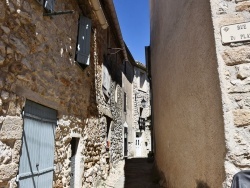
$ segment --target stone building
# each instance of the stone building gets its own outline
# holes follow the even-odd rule
[[[153,92],[153,110],[156,161],[159,169],[165,177],[167,186],[175,188],[184,187],[230,187],[232,176],[239,171],[250,168],[249,150],[250,144],[249,130],[250,120],[250,86],[249,41],[250,17],[249,12],[250,0],[237,0],[233,1],[221,0],[202,1],[198,0],[178,1],[162,0],[151,0],[151,26],[150,55]]]
[[[128,60],[123,63],[124,67],[123,68],[122,82],[124,94],[124,111],[123,115],[124,125],[124,149],[124,156],[129,158],[138,157],[147,157],[148,152],[151,151],[151,105],[150,88],[149,79],[147,75],[147,69],[142,63],[135,61],[130,51],[126,46]],[[140,130],[139,122],[141,119],[141,125],[144,124]]]
[[[133,141],[131,144],[131,156],[138,157],[147,157],[148,154],[151,150],[151,107],[150,88],[150,84],[149,79],[147,75],[147,71],[145,66],[141,63],[137,61],[134,67],[133,92],[133,129],[132,127],[133,133]]]
[[[69,0],[46,1],[40,0],[7,0],[0,2],[0,147],[0,187],[53,187],[95,187],[101,180],[106,178],[112,165],[123,158],[124,143],[123,134],[123,105],[122,70],[123,66],[122,62],[127,61],[127,54],[112,0],[81,0],[77,1]]]
[[[123,117],[124,135],[124,155],[125,157],[129,157],[130,155],[130,145],[133,141],[132,133],[133,119],[133,88],[134,68],[132,64],[133,64],[134,60],[127,47],[126,49],[128,53],[128,61],[126,61],[123,63],[123,67],[122,84],[124,93],[123,94],[123,100],[124,98],[123,105]]]

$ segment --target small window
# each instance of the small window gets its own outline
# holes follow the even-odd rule
[[[124,112],[128,111],[127,110],[126,108],[127,106],[127,97],[125,91],[124,93]]]
[[[110,128],[112,120],[110,117],[106,116],[107,125],[106,134],[107,139],[108,139],[110,132]]]
[[[115,101],[117,104],[118,100],[118,86],[116,84],[115,95]]]
[[[142,116],[143,109],[144,108],[140,107],[140,116]]]
[[[145,80],[145,74],[142,72],[140,72],[140,88],[144,88],[143,87]]]
[[[141,133],[140,132],[136,132],[136,138],[137,138],[141,137]]]
[[[105,96],[106,97],[109,99],[110,97],[110,88],[111,78],[108,68],[106,64],[103,64],[102,73],[102,89]]]

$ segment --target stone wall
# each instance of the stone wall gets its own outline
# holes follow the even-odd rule
[[[15,177],[18,173],[19,159],[21,150],[23,125],[22,112],[26,99],[28,99],[54,109],[58,111],[58,121],[55,138],[55,154],[54,163],[55,169],[53,187],[70,187],[71,171],[71,141],[73,137],[79,138],[77,153],[79,160],[76,164],[80,167],[77,175],[78,186],[93,187],[101,180],[107,177],[111,163],[107,158],[111,155],[113,161],[121,160],[121,137],[122,131],[121,126],[121,89],[118,90],[119,102],[114,104],[115,89],[112,89],[112,102],[106,105],[101,95],[100,85],[102,81],[100,77],[102,70],[103,56],[106,52],[107,42],[107,30],[102,30],[87,0],[82,2],[80,8],[76,1],[68,0],[64,1],[58,0],[55,5],[55,10],[74,10],[74,14],[63,15],[50,17],[43,16],[44,8],[34,0],[21,1],[10,0],[0,2],[0,26],[0,136],[0,187],[16,187]],[[92,19],[92,23],[90,65],[83,69],[74,61],[78,27],[79,13]],[[106,151],[106,121],[103,115],[112,117],[114,124],[111,136],[112,142],[110,151]],[[121,83],[112,80],[112,88]],[[118,62],[114,72],[120,71]],[[115,40],[111,34],[111,40]]]
[[[95,119],[89,120],[85,130],[84,144],[85,148],[83,152],[84,158],[84,173],[83,182],[84,182],[83,186],[86,187],[96,187],[96,185],[102,178],[106,179],[110,168],[109,164],[107,160],[109,156],[107,156],[108,154],[106,151],[106,133],[105,129],[106,127],[106,123],[105,118],[100,118],[102,119]]]
[[[110,143],[109,160],[112,161],[111,165],[117,162],[122,159],[123,155],[123,150],[122,152],[123,146],[122,147],[123,141],[123,139],[122,141],[123,135],[122,136],[123,131],[122,116],[123,110],[123,93],[120,82],[116,80],[111,80],[111,89],[110,87],[111,94],[109,100],[105,99],[102,91],[101,70],[101,65],[99,68],[100,72],[98,80],[100,80],[97,84],[98,91],[97,95],[98,107],[100,115],[100,116],[109,118],[113,121],[110,125],[110,132],[111,130],[110,136],[111,134]],[[117,61],[116,63],[120,69],[121,62]],[[116,98],[117,98],[115,101],[115,95],[117,95]],[[117,91],[116,93],[116,89],[117,87]]]
[[[97,129],[94,128],[93,124],[89,123],[89,126],[87,126],[85,131],[90,132],[85,135],[90,135],[87,139],[84,137],[85,148],[83,153],[84,153],[85,164],[84,169],[84,187],[95,187],[102,183],[106,179],[109,174],[110,168],[119,161],[123,159],[123,136],[122,113],[122,107],[123,93],[121,87],[121,76],[122,58],[119,56],[107,56],[107,45],[116,46],[115,41],[113,37],[110,37],[110,44],[101,46],[102,45],[97,45],[97,52],[95,56],[95,77],[96,99],[98,114],[98,119],[95,119],[97,127]],[[110,75],[111,79],[110,88],[110,97],[108,98],[105,97],[102,89],[103,85],[103,67],[102,63],[107,60],[111,63],[111,67]],[[104,44],[107,40],[107,34],[103,35],[97,33],[96,38],[96,44]],[[108,132],[108,119],[110,119],[110,126]],[[110,36],[114,36],[112,35],[115,34],[108,30]],[[105,58],[97,54],[104,54]]]
[[[20,97],[19,98],[16,94],[2,90],[3,84],[0,89],[1,93],[0,102],[0,156],[0,187],[11,187],[15,186],[15,179],[18,168],[19,158],[19,154],[22,142],[21,140],[22,138],[23,121],[22,119],[21,110],[24,104],[24,98]]]
[[[224,131],[223,110],[221,96],[220,79],[218,73],[218,68],[214,38],[214,33],[210,5],[209,1],[191,0],[187,1],[179,0],[174,1],[168,0],[151,0],[151,37],[150,41],[153,96],[155,145],[155,158],[158,166],[165,176],[167,186],[172,188],[187,187],[209,187],[213,188],[221,187],[225,177],[224,161],[226,150]]]
[[[230,187],[232,178],[233,175],[239,171],[250,168],[249,152],[250,146],[249,128],[250,106],[249,107],[250,94],[249,79],[250,81],[249,48],[250,50],[249,42],[243,42],[222,44],[220,27],[238,23],[248,22],[250,18],[249,11],[249,7],[250,1],[248,0],[243,1],[239,0],[234,1],[211,1],[213,25],[214,25],[217,59],[219,66],[220,83],[222,92],[222,98],[224,117],[225,135],[227,151],[224,164],[225,168],[226,176],[223,187]]]

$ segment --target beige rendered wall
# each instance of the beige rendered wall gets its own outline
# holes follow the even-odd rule
[[[133,121],[132,114],[132,110],[133,106],[132,106],[133,88],[132,82],[133,78],[133,69],[132,65],[128,62],[126,62],[126,66],[123,65],[125,70],[126,67],[126,72],[123,71],[122,78],[122,88],[124,93],[125,91],[127,99],[126,100],[126,111],[127,112],[123,113],[123,123],[127,122],[126,123],[128,126],[129,131],[128,133],[128,142],[132,141],[131,140],[131,133],[129,130],[132,128]],[[124,94],[122,94],[122,97],[124,97]],[[124,107],[122,110],[124,111]],[[123,102],[124,104],[124,101]]]
[[[151,0],[151,50],[152,76],[154,115],[155,144],[156,160],[159,169],[164,173],[168,188],[190,188],[194,187],[198,188],[203,187],[217,188],[221,187],[225,177],[224,167],[225,149],[225,142],[222,107],[220,86],[213,31],[209,1],[193,0]]]

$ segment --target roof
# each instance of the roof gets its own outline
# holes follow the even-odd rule
[[[125,47],[128,55],[128,59],[131,61],[129,61],[131,64],[132,65],[145,71],[147,71],[146,66],[138,61],[134,60],[134,58],[130,51],[125,42],[124,41]]]

